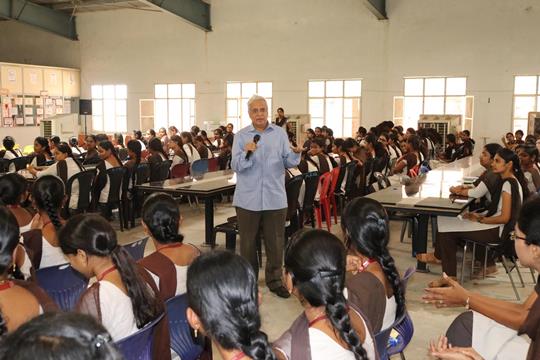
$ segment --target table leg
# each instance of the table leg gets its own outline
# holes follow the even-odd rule
[[[214,225],[214,203],[212,197],[206,197],[205,200],[205,241],[204,246],[208,246],[213,248],[215,245],[213,242],[212,236]]]
[[[417,224],[413,227],[412,244],[412,248],[413,256],[416,256],[417,253],[427,253],[428,229],[429,219],[429,215],[418,215],[417,218],[418,219]],[[417,261],[417,272],[429,272],[425,263]]]

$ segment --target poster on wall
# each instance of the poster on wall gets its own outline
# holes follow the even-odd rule
[[[16,82],[16,71],[13,69],[8,69],[8,81],[11,82]]]
[[[24,124],[24,118],[22,117],[16,117],[15,120],[15,124],[19,126],[23,126]]]
[[[35,124],[35,120],[34,116],[26,116],[24,119],[24,125],[29,126],[34,126]]]

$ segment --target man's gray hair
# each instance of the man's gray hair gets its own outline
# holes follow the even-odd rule
[[[268,107],[267,102],[265,98],[259,95],[255,94],[248,100],[248,109],[250,108],[252,103],[259,100],[263,100]]]

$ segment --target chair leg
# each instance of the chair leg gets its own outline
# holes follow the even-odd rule
[[[331,199],[331,203],[333,211],[334,219],[336,226],[338,223],[338,218],[337,205],[335,200],[335,196],[332,196]]]
[[[320,207],[315,207],[315,212],[317,219],[317,226],[320,230],[322,227],[321,211]]]
[[[529,268],[530,270],[533,281],[533,283],[536,283],[535,273],[533,268]]]
[[[525,285],[520,271],[519,268],[518,264],[514,261],[513,262],[516,270],[521,283],[522,287],[525,288]]]
[[[517,300],[520,301],[520,297],[516,287],[512,276],[506,262],[506,259],[503,254],[501,257],[502,259],[502,263],[505,270],[508,275],[511,282],[511,284],[515,293]]]
[[[118,203],[118,207],[119,217],[120,229],[122,233],[124,230],[124,221],[123,217],[124,213],[123,209],[123,205],[120,201],[120,203]]]
[[[331,230],[332,219],[332,215],[330,211],[330,203],[327,199],[324,204],[324,213],[328,231],[330,232]]]
[[[408,221],[409,220],[406,220],[402,222],[401,233],[400,238],[400,242],[403,243],[404,241],[404,236],[407,229]]]
[[[486,247],[484,255],[483,273],[482,278],[483,279],[485,279],[486,275],[487,263],[488,254],[489,250],[489,247]]]
[[[472,253],[471,268],[470,279],[472,279],[474,272],[474,268],[476,252],[476,245],[477,244],[473,243]]]
[[[464,273],[466,257],[467,249],[468,242],[466,241],[464,246],[463,249],[463,256],[461,269],[460,282],[462,285],[464,282]]]
[[[406,360],[405,355],[404,356],[403,352],[401,352],[400,355],[401,360]]]
[[[431,219],[432,241],[433,246],[435,246],[435,243],[438,226],[437,223],[437,218],[436,216],[432,216]]]
[[[410,220],[411,224],[410,222],[410,227],[408,229],[408,238],[411,238],[412,236],[414,223],[415,221],[415,219],[414,218]]]

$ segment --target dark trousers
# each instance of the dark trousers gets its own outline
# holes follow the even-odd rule
[[[236,209],[240,242],[240,252],[242,256],[250,262],[258,278],[259,265],[257,255],[257,238],[259,233],[259,229],[262,227],[261,233],[263,236],[267,260],[265,270],[265,277],[267,286],[272,290],[282,286],[281,280],[284,244],[285,224],[287,209],[256,211],[252,211],[237,207]]]
[[[473,311],[468,311],[459,315],[452,323],[448,329],[446,334],[448,341],[452,346],[463,347],[472,347],[473,319]]]
[[[442,261],[442,270],[449,276],[457,277],[457,255],[458,243],[462,240],[467,239],[485,243],[494,243],[500,241],[499,232],[499,227],[477,231],[452,232],[438,233],[435,245],[435,256]],[[485,247],[477,247],[476,252],[476,259],[483,261]],[[488,258],[488,265],[494,265],[494,259]]]

